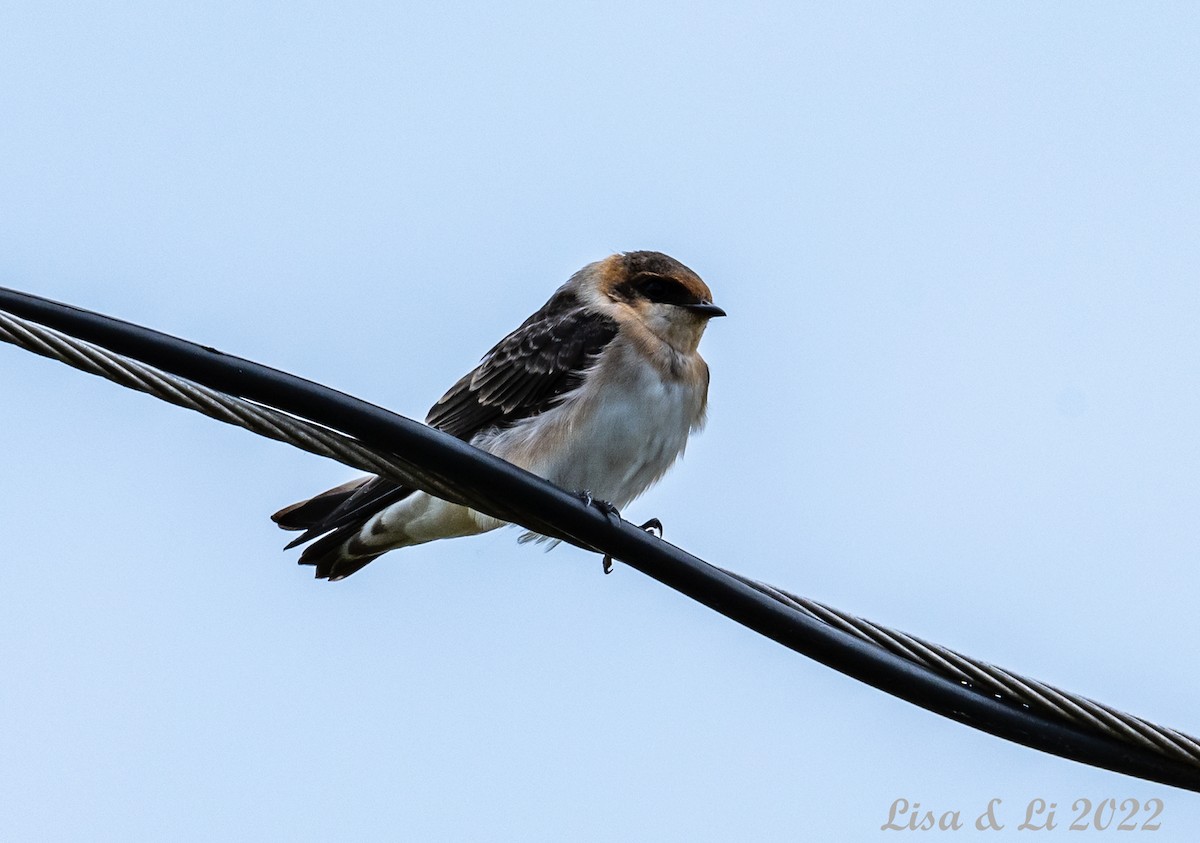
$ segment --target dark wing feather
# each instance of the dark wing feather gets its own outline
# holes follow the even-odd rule
[[[480,365],[457,382],[431,409],[427,417],[428,424],[467,441],[481,431],[494,427],[507,427],[545,411],[579,386],[591,361],[616,335],[618,327],[614,319],[582,307],[573,292],[560,291],[540,310],[488,352]]]
[[[572,291],[560,290],[539,310],[486,354],[479,366],[456,383],[429,411],[427,423],[467,442],[485,428],[508,426],[545,411],[579,386],[592,359],[617,335],[617,324],[613,319],[583,307]],[[351,482],[279,511],[271,518],[284,529],[305,531],[287,546],[292,547],[317,539],[302,554],[300,562],[317,566],[317,576],[344,578],[368,563],[374,556],[351,561],[338,559],[338,547],[370,516],[411,494],[413,490],[378,476]]]
[[[288,507],[274,514],[272,518],[282,529],[305,531],[286,545],[285,550],[303,544],[329,531],[353,524],[357,525],[375,513],[411,494],[413,490],[381,477],[376,476],[359,479],[321,494],[311,499]]]

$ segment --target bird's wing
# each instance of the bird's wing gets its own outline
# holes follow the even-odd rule
[[[478,367],[461,379],[431,408],[426,423],[468,442],[480,431],[495,426],[509,426],[548,409],[580,385],[593,358],[616,336],[618,324],[607,316],[583,307],[571,290],[560,290],[538,311],[488,352]],[[365,559],[343,570],[336,565],[336,547],[372,515],[410,495],[414,490],[378,476],[355,480],[274,513],[273,520],[284,529],[305,531],[287,546],[292,547],[323,537],[306,549],[299,562],[317,565],[317,576],[346,576],[371,560]]]
[[[581,385],[587,369],[595,358],[616,336],[619,327],[613,318],[581,306],[573,291],[561,290],[541,309],[487,353],[478,367],[459,380],[431,409],[427,417],[427,424],[469,442],[480,431],[493,427],[507,427],[545,411]]]

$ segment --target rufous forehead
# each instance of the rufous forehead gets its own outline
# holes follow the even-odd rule
[[[613,255],[603,261],[601,267],[604,289],[612,289],[623,282],[641,273],[651,273],[668,277],[680,282],[700,299],[712,302],[712,292],[702,279],[690,268],[673,258],[660,252],[644,251],[637,251]]]

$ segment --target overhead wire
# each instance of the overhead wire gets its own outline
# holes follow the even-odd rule
[[[1200,740],[1116,709],[708,563],[624,521],[606,514],[538,477],[432,428],[313,382],[147,328],[15,290],[0,287],[0,340],[272,439],[429,492],[532,530],[613,557],[756,631],[837,670],[926,709],[1006,739],[1087,764],[1200,792]]]

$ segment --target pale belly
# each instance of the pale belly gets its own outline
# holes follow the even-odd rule
[[[571,491],[584,491],[622,508],[660,478],[683,453],[690,431],[702,421],[703,396],[697,396],[696,390],[677,382],[664,383],[656,379],[634,383],[632,387],[607,389],[585,405],[570,400],[532,420],[480,443],[482,447]]]
[[[656,482],[683,453],[690,433],[704,422],[705,387],[688,386],[679,381],[662,381],[655,373],[645,372],[642,377],[590,392],[587,401],[576,396],[520,425],[478,436],[471,443],[542,477],[571,492],[586,492],[621,509]],[[487,531],[503,525],[501,520],[418,492],[374,515],[360,535],[364,545],[385,549]]]

